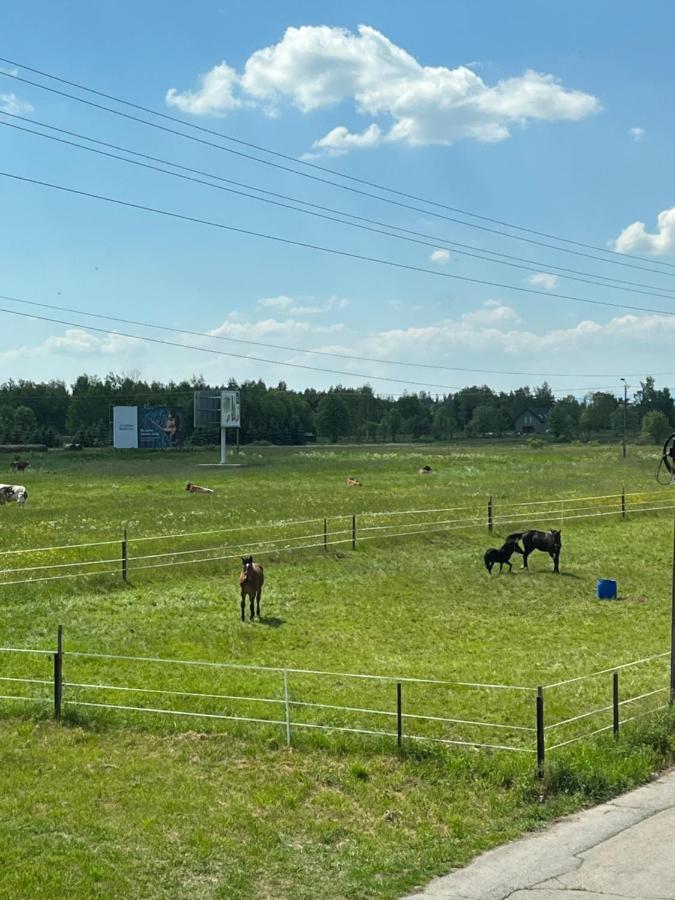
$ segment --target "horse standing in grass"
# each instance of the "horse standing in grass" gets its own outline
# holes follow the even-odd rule
[[[487,570],[491,574],[492,568],[498,563],[500,567],[499,571],[500,575],[504,564],[508,565],[510,573],[512,570],[512,565],[510,561],[511,556],[515,553],[523,555],[523,551],[515,540],[507,540],[501,548],[489,548],[484,555],[484,562]]]
[[[254,563],[252,556],[242,557],[242,571],[240,575],[241,603],[241,619],[245,622],[245,599],[247,595],[250,600],[250,620],[253,621],[256,610],[254,607],[254,601],[257,608],[257,614],[260,619],[260,605],[261,593],[264,582],[264,574],[262,566]]]
[[[560,530],[552,530],[548,532],[534,530],[530,530],[525,532],[512,534],[507,537],[506,542],[522,540],[524,550],[523,557],[523,568],[528,568],[528,558],[533,550],[540,550],[544,552],[548,552],[553,562],[553,572],[559,574],[559,560],[562,544]]]

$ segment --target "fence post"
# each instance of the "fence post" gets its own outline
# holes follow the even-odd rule
[[[324,516],[323,525],[323,540],[324,550],[327,550],[327,520]]]
[[[488,500],[487,510],[488,526],[489,531],[492,532],[493,530],[493,499],[491,495]]]
[[[537,750],[537,760],[536,777],[539,779],[543,778],[545,761],[545,743],[544,720],[544,704],[543,687],[539,686],[537,689],[536,706],[536,728]]]
[[[356,519],[356,515],[352,515],[352,549],[356,551],[357,542]]]
[[[121,558],[122,560],[122,577],[124,582],[127,582],[128,578],[128,548],[127,527],[125,526],[123,531],[122,550]]]
[[[618,738],[620,726],[619,711],[619,673],[614,671],[613,676],[613,733],[615,738]]]
[[[625,489],[625,486],[622,486],[621,501],[621,508],[622,518],[625,519],[626,515]]]
[[[285,715],[286,741],[287,746],[291,747],[291,730],[290,707],[288,680],[288,674],[287,670],[284,670],[284,693]]]
[[[402,746],[403,728],[402,705],[402,686],[400,682],[397,682],[397,744],[400,749]]]
[[[53,662],[54,666],[53,670],[54,676],[53,690],[54,696],[54,714],[57,721],[61,720],[62,694],[62,689],[63,685],[62,676],[63,648],[62,638],[63,628],[60,624],[57,631],[57,650],[53,657]]]

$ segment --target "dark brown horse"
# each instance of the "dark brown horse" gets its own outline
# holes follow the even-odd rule
[[[522,540],[524,550],[523,559],[523,568],[528,568],[528,558],[533,550],[540,550],[544,552],[548,552],[553,562],[553,569],[554,573],[559,573],[559,561],[562,544],[560,530],[552,530],[548,532],[533,530],[512,534],[507,537],[506,542]]]
[[[247,595],[250,601],[250,620],[253,621],[256,610],[260,619],[260,605],[261,593],[264,582],[264,578],[263,567],[258,564],[254,564],[252,556],[242,557],[242,571],[240,575],[241,603],[241,619],[245,622],[245,599]]]

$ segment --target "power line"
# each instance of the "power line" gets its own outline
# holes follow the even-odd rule
[[[254,361],[276,366],[282,366],[354,378],[364,379],[365,381],[376,380],[428,388],[438,388],[447,392],[464,392],[463,387],[413,381],[384,376],[348,372],[284,361],[272,360],[267,358],[219,350],[212,348],[195,346],[167,340],[89,325],[84,326],[80,323],[0,307],[0,313],[77,328],[84,327],[90,331],[120,337],[125,337],[145,342],[232,358]],[[551,393],[571,393],[585,391],[611,390],[612,386],[605,388],[594,386],[590,388],[571,388],[559,389]],[[467,393],[482,394],[482,390]]]
[[[611,254],[622,259],[603,259],[581,251],[553,245],[540,241],[452,217],[378,195],[346,185],[341,184],[230,148],[141,118],[31,80],[10,72],[0,71],[0,76],[7,77],[46,91],[135,122],[268,166],[305,178],[386,203],[489,233],[542,247],[628,268],[637,269],[671,277],[670,273],[626,262],[627,257],[671,268],[675,266],[661,261],[623,254],[579,242],[567,241],[598,251]],[[86,87],[24,66],[29,70],[96,95],[103,96],[130,107],[140,109],[153,115],[179,123],[183,126],[215,135],[221,139],[229,140],[242,144],[247,143],[174,117]],[[432,201],[420,200],[441,207],[443,206]],[[270,150],[263,151],[288,158]],[[381,190],[397,192],[392,189],[381,187]],[[290,157],[297,164],[305,163]],[[508,226],[528,231],[520,226]],[[350,180],[351,176],[339,175]],[[545,235],[534,230],[532,233]],[[6,61],[0,56],[0,61]]]
[[[288,155],[191,122],[187,122],[177,117],[89,87],[85,85],[15,61],[0,57],[0,61],[91,94],[203,133],[291,162],[295,165],[319,171],[356,183],[442,209],[545,238],[596,251],[611,256],[636,259],[669,268],[675,268],[673,264],[658,260],[653,260],[633,254],[624,254],[599,246],[551,234],[498,219],[489,217],[402,191]],[[89,101],[22,78],[14,73],[0,71],[0,74],[32,85],[45,90],[59,93],[83,103]],[[347,186],[311,176],[307,173],[283,167],[278,167],[302,177],[311,177],[338,188],[350,190]],[[518,240],[527,240],[516,235],[500,232],[495,233]],[[274,165],[267,160],[249,156],[246,157],[267,165]],[[478,228],[474,223],[459,221],[464,226]],[[115,114],[122,115],[119,111],[100,106],[99,107]],[[551,247],[561,252],[575,252],[565,248]],[[393,202],[387,198],[374,196],[384,202]],[[606,261],[621,265],[628,265],[611,259]],[[144,122],[153,127],[159,127],[154,123]],[[433,211],[417,210],[433,215]],[[233,153],[231,148],[219,147]],[[192,139],[188,134],[182,136]]]
[[[75,308],[18,298],[11,295],[0,294],[0,299],[10,301],[22,305],[75,314],[137,327],[147,328],[197,337],[296,353],[325,356],[350,361],[366,362],[382,365],[394,365],[417,368],[485,375],[498,375],[535,378],[568,377],[600,378],[643,377],[645,373],[581,373],[545,372],[535,372],[468,368],[381,358],[288,346],[248,339],[237,338],[119,317]],[[658,373],[659,377],[675,374],[675,373]]]
[[[468,245],[449,241],[439,236],[431,235],[372,219],[279,193],[273,192],[146,154],[28,118],[1,111],[2,115],[34,124],[96,144],[229,184],[269,195],[262,197],[219,184],[215,184],[193,177],[104,151],[16,124],[0,121],[0,125],[102,156],[240,196],[341,224],[432,248],[446,246],[457,254],[489,262],[537,273],[541,271],[542,266],[538,261],[527,259],[482,248],[472,248]],[[547,269],[569,274],[561,276],[581,283],[664,299],[671,299],[667,294],[675,295],[675,290],[557,266],[548,265]],[[270,197],[302,204],[314,209],[305,209],[272,199]],[[344,221],[334,216],[343,216],[359,220],[355,222]],[[401,234],[394,234],[381,229],[391,229]],[[500,258],[496,259],[483,255],[487,253]],[[369,227],[358,222],[364,222],[377,227]],[[612,282],[609,286],[602,281]]]
[[[636,306],[570,295],[470,277],[447,272],[442,272],[424,267],[366,255],[270,234],[162,209],[115,198],[11,173],[0,171],[0,177],[6,177],[17,181],[106,202],[122,207],[139,210],[227,231],[330,254],[350,259],[374,263],[406,271],[428,274],[438,277],[544,297],[632,311],[652,313],[671,316],[674,312],[656,308]]]

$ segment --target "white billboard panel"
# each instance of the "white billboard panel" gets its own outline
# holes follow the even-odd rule
[[[221,391],[221,427],[240,427],[240,391]]]
[[[124,449],[134,449],[138,448],[138,414],[136,406],[115,406],[113,409],[113,444],[115,448]]]

